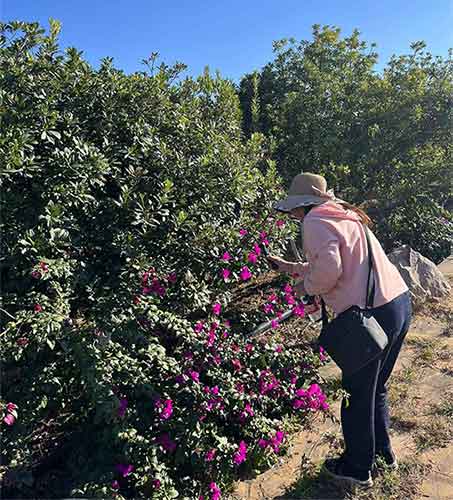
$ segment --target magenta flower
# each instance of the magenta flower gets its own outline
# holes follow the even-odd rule
[[[240,360],[236,359],[233,359],[232,362],[232,364],[234,368],[236,371],[240,371],[242,368],[242,364],[241,366]]]
[[[253,250],[256,255],[259,256],[261,255],[261,249],[259,245],[255,243],[253,247]]]
[[[221,274],[223,279],[226,280],[230,277],[231,273],[232,272],[228,269],[225,268],[221,270]]]
[[[111,485],[112,489],[117,490],[120,488],[119,482],[116,480],[114,480]]]
[[[10,402],[8,403],[7,404],[7,410],[8,412],[12,412],[18,409],[18,406],[15,404],[11,402]]]
[[[265,303],[263,307],[264,311],[266,314],[271,313],[274,311],[274,305],[270,303]]]
[[[231,324],[230,320],[226,319],[224,322],[224,326],[227,328],[228,328],[232,325]]]
[[[323,361],[324,361],[328,358],[327,357],[325,353],[326,352],[322,346],[320,346],[319,351],[320,360]]]
[[[252,252],[251,251],[248,255],[248,262],[250,262],[254,264],[257,262],[257,257],[258,257],[256,253]]]
[[[194,331],[198,333],[202,331],[204,326],[204,322],[203,321],[199,321],[195,324],[194,329]]]
[[[158,479],[154,479],[152,483],[153,488],[156,489],[160,489],[161,485],[161,481]]]
[[[43,309],[41,305],[39,304],[35,304],[34,307],[34,311],[37,312],[41,312]]]
[[[249,343],[247,343],[245,347],[245,351],[248,353],[250,353],[253,349],[253,344]]]
[[[244,281],[250,279],[252,276],[252,274],[247,266],[243,266],[241,269],[240,274],[241,279]]]
[[[215,395],[218,395],[219,393],[219,388],[218,386],[214,386],[211,390],[211,393]]]
[[[121,398],[120,401],[118,411],[118,416],[120,417],[124,417],[128,404],[128,400],[125,398]]]
[[[237,383],[235,386],[235,388],[238,392],[243,393],[245,389],[244,384],[240,383]]]
[[[278,345],[275,350],[278,354],[279,353],[283,351],[283,347],[282,345]]]
[[[277,319],[273,319],[272,321],[271,319],[271,327],[272,329],[276,329],[279,325],[279,323]]]
[[[205,461],[210,462],[208,461],[213,461],[215,457],[216,451],[217,450],[213,448],[213,449],[208,450],[205,455]]]
[[[116,468],[119,473],[122,477],[126,477],[131,473],[133,472],[134,468],[134,466],[130,464],[117,464]]]
[[[292,290],[292,288],[290,284],[288,283],[284,286],[283,291],[286,293],[290,293]]]
[[[175,442],[171,440],[168,433],[162,433],[157,439],[156,437],[156,442],[162,446],[166,451],[173,452],[176,448],[176,444]]]
[[[221,310],[221,304],[218,302],[216,302],[212,307],[213,314],[218,315],[220,314]]]
[[[272,293],[268,298],[268,302],[278,302],[278,298],[276,294],[274,293]]]
[[[266,231],[262,231],[261,233],[260,231],[260,238],[262,239],[266,238],[267,234],[267,232]]]
[[[42,278],[41,277],[41,273],[38,271],[33,271],[31,274],[33,278],[38,279]]]
[[[13,414],[9,413],[3,418],[3,420],[6,424],[10,426],[14,424],[15,420],[16,420]]]
[[[279,219],[276,222],[276,226],[280,228],[281,226],[282,228],[285,224],[285,220]]]
[[[211,493],[211,500],[219,500],[221,497],[221,491],[219,487],[217,486],[215,482],[211,482],[209,486]]]
[[[246,460],[247,446],[245,442],[241,441],[239,445],[238,450],[234,455],[233,460],[236,465],[238,465]]]
[[[211,330],[208,335],[207,346],[210,347],[215,343],[216,336],[215,332]]]
[[[199,373],[196,371],[189,371],[189,375],[191,379],[195,382],[199,383]]]
[[[268,446],[269,442],[266,440],[261,438],[258,442],[258,446],[259,446],[264,449],[265,448]]]
[[[292,305],[296,303],[296,301],[294,297],[289,293],[288,293],[286,294],[285,295],[285,300],[287,304]]]
[[[161,420],[168,420],[171,416],[173,412],[173,404],[171,399],[165,399],[163,402],[160,398],[155,402],[155,406],[158,411],[159,416]]]
[[[176,273],[174,272],[170,273],[167,277],[167,280],[171,283],[175,283],[177,279]]]
[[[248,232],[246,229],[240,229],[239,234],[242,236],[244,236],[249,233]]]
[[[227,262],[228,261],[231,259],[231,255],[226,251],[222,256],[221,259],[222,260]]]
[[[304,317],[305,315],[304,303],[300,303],[296,305],[293,310],[294,314],[299,317]]]

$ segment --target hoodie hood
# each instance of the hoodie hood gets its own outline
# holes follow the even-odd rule
[[[354,210],[347,209],[340,204],[333,201],[329,201],[315,207],[306,215],[305,219],[316,218],[331,218],[344,220],[361,221],[360,217]]]

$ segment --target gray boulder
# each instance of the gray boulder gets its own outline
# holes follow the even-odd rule
[[[404,245],[391,252],[388,256],[389,260],[396,266],[408,287],[412,296],[414,304],[420,304],[428,300],[439,300],[447,296],[451,292],[451,287],[447,279],[433,262],[419,253],[415,251],[408,245]]]

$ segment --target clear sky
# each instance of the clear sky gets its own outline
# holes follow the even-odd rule
[[[116,66],[129,73],[143,69],[141,60],[156,51],[162,61],[170,65],[179,60],[189,66],[184,75],[199,75],[207,64],[213,73],[217,68],[223,76],[238,81],[243,74],[260,68],[272,58],[272,41],[284,38],[311,39],[311,26],[316,23],[321,25],[334,25],[340,27],[343,35],[350,35],[355,27],[369,43],[376,42],[380,59],[378,70],[386,63],[392,54],[408,53],[411,41],[425,40],[432,54],[447,56],[448,47],[453,47],[453,0],[209,0],[0,0],[0,14],[3,21],[18,20],[38,21],[47,26],[49,16],[62,22],[61,47],[72,46],[84,51],[85,58],[97,67],[101,57],[112,56]]]

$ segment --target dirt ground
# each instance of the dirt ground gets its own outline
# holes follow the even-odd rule
[[[231,499],[273,499],[277,500],[304,499],[368,499],[381,500],[412,499],[453,500],[453,297],[453,293],[440,303],[428,304],[416,314],[388,384],[391,413],[391,431],[392,445],[398,458],[399,468],[396,472],[382,468],[379,473],[373,472],[374,487],[368,490],[352,490],[325,477],[320,471],[320,467],[327,456],[338,456],[343,448],[340,420],[340,402],[331,407],[335,418],[315,421],[311,428],[293,436],[288,455],[281,458],[280,462],[271,469],[250,480],[237,482]],[[332,362],[322,368],[321,375],[328,381],[340,383],[342,373]],[[453,285],[453,258],[451,257],[438,266]]]

